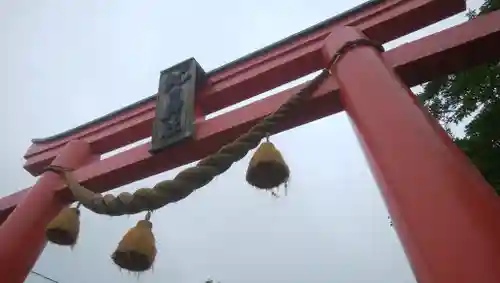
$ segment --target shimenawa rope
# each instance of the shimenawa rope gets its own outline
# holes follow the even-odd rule
[[[329,65],[305,87],[291,97],[273,113],[266,117],[260,122],[233,142],[224,146],[217,152],[201,160],[193,167],[185,169],[179,173],[171,180],[166,180],[158,183],[152,188],[142,188],[137,190],[132,194],[127,192],[121,193],[117,196],[97,194],[80,185],[72,175],[69,169],[52,165],[47,167],[45,171],[51,171],[61,174],[76,200],[88,209],[96,213],[114,216],[129,214],[134,214],[145,211],[152,211],[160,208],[170,203],[176,202],[185,198],[197,189],[207,185],[210,181],[230,168],[232,164],[240,160],[251,150],[257,147],[262,139],[274,130],[274,126],[287,117],[302,102],[307,99],[314,93],[330,74],[330,69],[348,51],[359,46],[371,46],[382,52],[384,51],[382,46],[368,39],[359,39],[346,43],[335,53]]]

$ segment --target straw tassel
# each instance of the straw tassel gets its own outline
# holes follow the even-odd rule
[[[69,246],[73,247],[76,243],[79,235],[80,225],[80,212],[79,208],[80,204],[75,207],[66,207],[47,225],[46,230],[46,236],[49,241],[55,244],[63,246]]]
[[[152,230],[152,223],[150,222],[151,212],[148,212],[144,220],[138,221],[135,227],[129,229],[120,242],[115,252],[113,253],[112,258],[116,265],[124,269],[135,272],[143,272],[150,269],[154,262],[157,253],[155,239]]]
[[[269,137],[266,137],[266,141],[260,145],[252,157],[246,174],[246,179],[248,183],[257,188],[272,191],[273,188],[276,188],[283,184],[286,184],[289,178],[290,172],[289,168],[279,150],[275,147],[273,143],[269,141]]]

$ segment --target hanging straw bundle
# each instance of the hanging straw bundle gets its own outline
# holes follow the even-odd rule
[[[45,234],[48,240],[53,243],[64,246],[69,246],[73,247],[76,243],[79,235],[80,225],[80,212],[79,208],[80,204],[75,207],[66,207],[47,225]]]
[[[281,153],[267,137],[265,142],[260,145],[252,157],[246,173],[246,179],[248,183],[257,188],[265,190],[271,190],[278,187],[283,184],[286,184],[290,175],[290,170]]]
[[[112,258],[116,265],[124,269],[135,272],[143,272],[149,270],[153,265],[157,252],[155,242],[155,238],[152,231],[152,224],[150,221],[151,213],[148,212],[144,220],[139,220],[135,227],[129,229],[120,242],[116,250],[112,255]]]

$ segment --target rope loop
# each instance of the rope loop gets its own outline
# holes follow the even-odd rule
[[[44,168],[43,172],[51,172],[55,173],[60,174],[64,172],[68,172],[72,171],[72,169],[65,167],[57,165],[53,165],[51,164]]]
[[[231,143],[224,146],[217,152],[204,158],[193,167],[185,169],[176,175],[174,179],[160,182],[151,189],[140,189],[133,193],[122,193],[118,196],[97,194],[80,185],[71,173],[71,169],[55,165],[48,166],[45,170],[58,173],[64,180],[79,204],[96,213],[114,216],[137,213],[147,211],[146,220],[150,219],[152,211],[185,198],[198,189],[206,185],[217,176],[229,169],[233,164],[241,159],[251,150],[257,147],[262,139],[269,140],[269,135],[275,131],[278,124],[289,117],[303,101],[309,99],[331,73],[331,69],[347,52],[359,46],[370,46],[383,53],[384,48],[375,42],[364,38],[347,42],[336,52],[324,70],[303,88],[291,97],[275,111],[266,117],[244,134]]]
[[[344,55],[354,48],[361,46],[368,46],[374,48],[381,53],[385,51],[384,47],[380,44],[372,40],[365,38],[361,38],[359,39],[358,39],[346,42],[333,56],[328,65],[327,69],[330,70],[342,57]]]

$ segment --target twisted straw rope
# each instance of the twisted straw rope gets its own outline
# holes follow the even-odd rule
[[[361,39],[346,43],[333,57],[327,69],[324,70],[306,86],[297,93],[292,96],[273,113],[268,116],[244,134],[231,143],[222,147],[219,151],[199,161],[196,166],[184,170],[179,173],[171,180],[166,180],[158,183],[152,188],[140,188],[132,194],[125,192],[121,193],[117,196],[97,194],[80,185],[68,169],[51,165],[45,169],[61,174],[76,200],[88,209],[96,213],[116,216],[156,210],[168,204],[184,199],[197,189],[206,185],[217,176],[228,170],[232,164],[240,160],[251,150],[257,147],[262,139],[272,132],[275,126],[297,108],[299,104],[310,97],[326,79],[330,73],[329,69],[336,63],[343,54],[357,46],[364,45],[371,46],[383,51],[381,46],[367,39]]]

